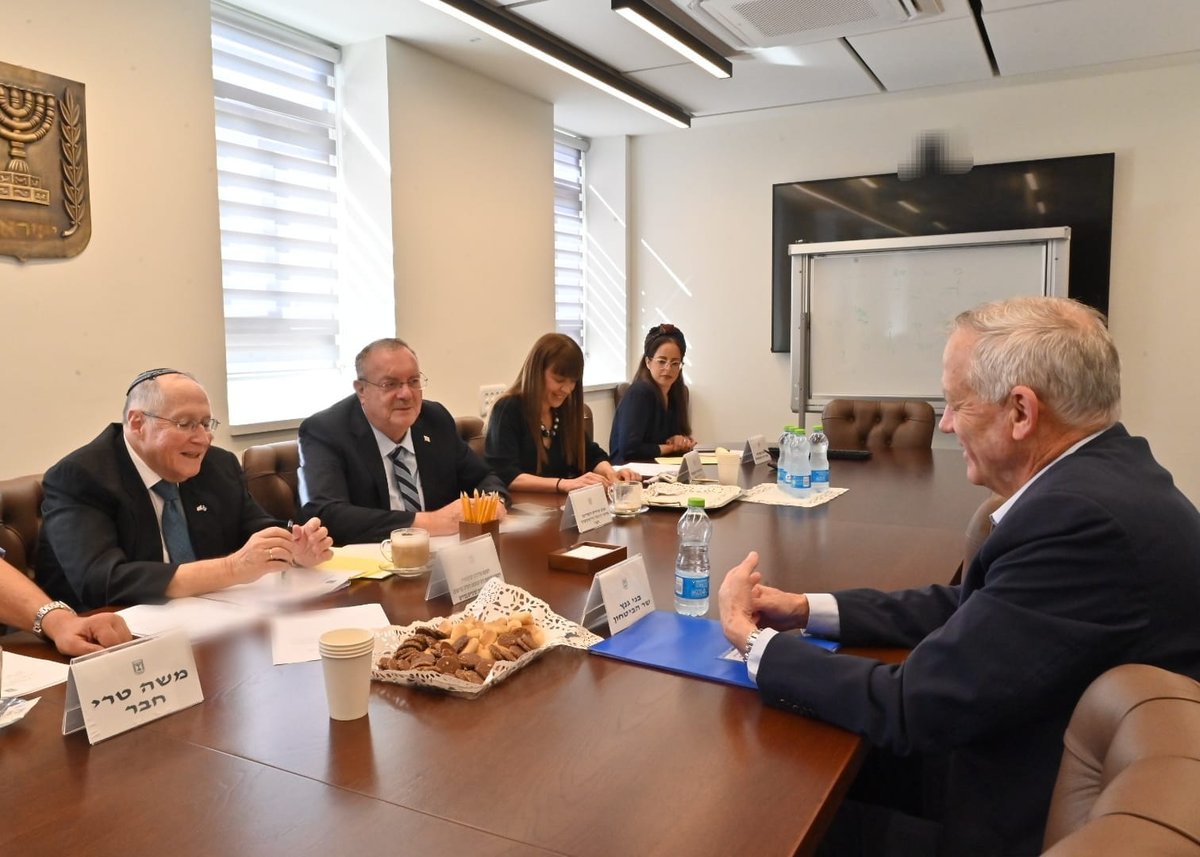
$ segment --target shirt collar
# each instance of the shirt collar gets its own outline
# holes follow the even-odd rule
[[[1030,486],[1053,466],[1091,441],[1107,430],[1110,426],[1105,427],[1081,439],[1069,447],[1051,462],[1031,476],[1021,487],[990,515],[993,526],[998,525],[1003,518]]]
[[[392,441],[388,436],[378,430],[368,420],[368,423],[374,436],[381,456],[388,458],[398,445],[402,447],[411,455],[415,458],[415,450],[412,439],[412,433],[411,428],[399,442]]]
[[[136,469],[146,488],[149,489],[154,485],[163,480],[137,453],[129,442],[127,437],[122,431],[122,438],[127,450]]]

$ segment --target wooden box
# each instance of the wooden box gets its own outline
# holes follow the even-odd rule
[[[574,545],[551,552],[548,556],[548,564],[550,568],[584,574],[594,574],[627,558],[627,546],[588,541],[582,541]],[[605,551],[601,554],[590,557],[571,556],[571,553],[583,547]]]

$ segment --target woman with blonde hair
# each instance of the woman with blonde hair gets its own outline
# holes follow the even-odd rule
[[[539,338],[529,353],[515,382],[492,409],[486,437],[486,456],[489,466],[513,490],[564,493],[591,484],[625,481],[640,478],[631,470],[615,470],[603,449],[585,434],[582,378],[584,363],[582,351],[575,341],[563,334],[549,333]]]

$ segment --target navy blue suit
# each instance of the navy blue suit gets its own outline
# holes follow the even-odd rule
[[[896,666],[852,655],[831,655],[784,634],[771,639],[763,655],[757,679],[764,700],[844,727],[898,753],[948,753],[945,854],[1039,854],[1049,800],[1062,753],[1062,736],[1074,706],[1086,686],[1106,669],[1124,663],[1147,663],[1200,679],[1200,515],[1153,458],[1145,439],[1131,437],[1119,423],[1052,467],[1027,489],[983,544],[959,587],[939,586],[888,594],[866,589],[837,593],[842,644],[914,647],[906,662]]]
[[[395,529],[413,525],[414,512],[390,509],[389,482],[391,474],[385,470],[376,439],[356,395],[351,395],[303,421],[299,429],[300,464],[299,481],[303,518],[319,516],[336,545],[382,541]],[[442,405],[426,400],[410,429],[426,510],[434,511],[458,499],[461,491],[497,491],[507,498],[506,488],[459,435],[453,418]]]
[[[112,424],[90,443],[71,453],[47,471],[44,477],[43,521],[36,572],[37,581],[49,595],[82,610],[163,600],[179,563],[164,562],[160,529],[150,496],[124,443],[122,424]],[[282,523],[268,515],[246,492],[239,460],[226,450],[210,446],[197,475],[180,484],[180,495],[196,559],[223,557],[241,548],[254,532]]]
[[[610,434],[610,454],[615,465],[634,460],[652,460],[661,454],[660,445],[674,435],[682,434],[682,415],[674,409],[664,406],[661,392],[655,384],[644,379],[638,379],[631,384],[617,406]]]

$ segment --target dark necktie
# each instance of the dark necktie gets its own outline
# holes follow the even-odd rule
[[[183,509],[178,485],[162,480],[151,487],[164,501],[162,517],[162,532],[169,556],[173,563],[184,563],[194,561],[196,557],[191,543],[186,520]]]
[[[407,452],[403,447],[398,445],[389,456],[393,464],[393,470],[401,497],[406,510],[414,512],[423,511],[416,483],[415,462],[411,470],[405,459]]]

